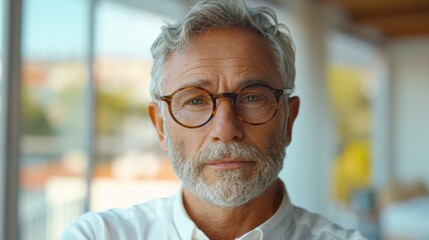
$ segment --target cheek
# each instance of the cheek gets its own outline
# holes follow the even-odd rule
[[[269,148],[270,146],[272,135],[273,129],[269,127],[268,128],[266,124],[261,126],[250,126],[250,128],[246,128],[245,130],[246,134],[246,138],[245,142],[250,141],[248,144],[258,148],[258,150],[259,150],[265,153]]]
[[[173,144],[178,145],[180,145],[183,151],[183,153],[186,157],[186,159],[188,159],[193,156],[199,151],[201,147],[204,142],[204,134],[203,134],[198,130],[200,129],[190,129],[184,128],[178,125],[179,124],[171,123],[174,125],[169,125],[168,131],[171,138]]]
[[[284,106],[282,105],[280,105],[277,113],[278,115],[276,119],[275,119],[276,121],[277,129],[276,131],[279,136],[279,139],[284,142],[288,141],[287,140],[287,123],[288,125],[287,116],[287,111],[286,111]]]
[[[258,127],[257,131],[253,131],[255,133],[251,134],[252,131],[249,131],[248,130],[249,136],[258,147],[261,151],[266,152],[272,147],[274,142],[280,141],[283,145],[286,141],[286,126],[287,124],[285,120],[284,116],[276,117],[266,124]]]

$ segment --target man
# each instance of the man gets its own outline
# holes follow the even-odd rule
[[[242,0],[207,0],[194,5],[185,18],[175,24],[165,26],[152,47],[154,61],[151,89],[154,102],[148,106],[148,113],[157,132],[162,147],[169,152],[174,171],[183,182],[183,186],[175,197],[158,199],[123,210],[116,209],[100,213],[88,213],[75,222],[64,234],[62,239],[363,239],[357,232],[345,230],[323,218],[292,205],[282,182],[278,177],[285,155],[285,148],[291,141],[292,127],[299,110],[299,97],[291,97],[294,86],[295,68],[292,42],[288,34],[279,30],[285,25],[278,24],[275,13],[269,8],[249,9]]]

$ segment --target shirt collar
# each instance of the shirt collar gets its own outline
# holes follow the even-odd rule
[[[260,229],[263,233],[263,239],[281,239],[289,229],[293,218],[294,213],[294,209],[292,205],[288,196],[287,191],[282,181],[279,180],[283,190],[283,198],[281,203],[278,209],[273,216],[256,228],[256,229]]]
[[[279,180],[283,190],[283,199],[278,209],[273,216],[256,228],[250,231],[236,240],[251,240],[274,239],[278,239],[287,232],[292,221],[293,215],[293,207],[290,202],[286,189],[282,181]],[[174,224],[182,240],[183,239],[192,239],[193,233],[198,229],[193,221],[191,220],[184,207],[183,200],[183,184],[177,193],[175,198],[173,214]]]
[[[176,195],[174,202],[173,213],[174,224],[180,236],[180,238],[185,240],[192,239],[192,235],[194,230],[196,227],[195,223],[191,220],[184,207],[183,200],[183,185],[181,185],[177,194]]]

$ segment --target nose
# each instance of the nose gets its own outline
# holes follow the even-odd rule
[[[211,126],[210,137],[213,141],[221,141],[225,143],[242,139],[244,134],[241,121],[237,117],[234,109],[232,100],[227,98],[219,98],[217,101],[217,105],[216,112],[212,120]]]

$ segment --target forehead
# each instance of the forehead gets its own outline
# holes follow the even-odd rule
[[[191,38],[188,47],[184,53],[179,53],[175,52],[170,55],[166,63],[164,70],[165,83],[163,93],[168,94],[178,88],[191,85],[195,85],[205,87],[211,90],[234,90],[240,87],[247,82],[255,81],[279,88],[283,87],[280,77],[277,70],[272,51],[263,37],[256,33],[245,29],[230,27],[231,28],[214,29],[197,35]]]

